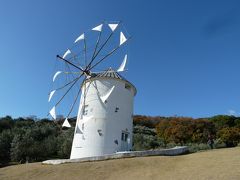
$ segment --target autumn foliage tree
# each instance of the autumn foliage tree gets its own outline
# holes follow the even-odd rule
[[[240,141],[240,129],[236,127],[226,127],[222,128],[222,129],[218,131],[217,135],[220,140],[221,141],[225,143],[227,147],[232,147],[237,146],[237,145]]]
[[[173,119],[164,120],[159,123],[156,128],[157,130],[157,134],[165,143],[166,144],[172,142],[183,145],[184,144],[192,142],[199,143],[206,143],[208,139],[208,135],[215,135],[215,128],[214,124],[206,120],[195,120],[191,118],[171,118]]]
[[[193,120],[193,133],[191,139],[192,142],[195,143],[204,143],[208,142],[209,138],[209,136],[212,136],[214,138],[216,134],[216,128],[213,122],[211,122],[206,119],[199,119],[197,120]]]

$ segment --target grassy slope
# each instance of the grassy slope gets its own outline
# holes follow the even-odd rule
[[[35,179],[33,180],[42,179],[69,179],[73,180],[78,179],[105,179],[112,179],[116,180],[121,179],[135,179],[139,180],[144,179],[198,179],[225,179],[229,180],[233,179],[240,180],[240,147],[235,148],[221,149],[216,150],[201,152],[187,155],[171,157],[162,156],[154,157],[147,157],[123,159],[103,161],[96,162],[76,163],[57,165],[42,165],[39,163],[26,164],[1,168],[0,171],[0,180],[9,179],[13,180],[16,179]]]

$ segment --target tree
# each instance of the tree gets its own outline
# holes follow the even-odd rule
[[[13,138],[12,134],[10,130],[7,130],[3,131],[0,135],[0,165],[3,165],[9,163],[11,159],[10,158],[10,151],[12,139]]]
[[[20,163],[26,160],[26,148],[23,147],[23,143],[26,143],[22,141],[24,140],[23,138],[23,134],[21,133],[22,134],[18,133],[20,134],[15,134],[11,144],[11,161],[16,162],[20,162]],[[29,146],[26,147],[30,148]]]
[[[168,120],[164,120],[160,122],[156,127],[157,134],[160,139],[161,139],[164,144],[165,147],[169,141],[169,138],[166,132],[167,129],[169,128],[170,124]]]
[[[162,139],[165,145],[168,143],[173,142],[178,144],[179,143],[183,145],[184,144],[192,142],[197,143],[206,143],[208,140],[208,136],[211,135],[215,135],[216,130],[215,129],[215,125],[211,122],[205,119],[200,119],[196,120],[191,118],[175,117],[177,118],[172,118],[168,120],[164,120],[160,122],[157,126],[157,133],[158,137]]]
[[[178,144],[179,143],[183,145],[184,144],[191,141],[191,139],[193,132],[193,120],[190,118],[184,118],[180,117],[178,118],[174,118],[160,122],[157,127],[157,133],[159,137],[163,139],[166,143],[173,142]]]
[[[225,127],[231,127],[235,126],[235,122],[236,118],[235,116],[221,115],[217,115],[219,116],[215,116],[211,118],[209,118],[210,121],[214,123],[217,129],[219,130]]]
[[[217,134],[218,138],[220,138],[220,141],[225,143],[227,147],[232,147],[237,146],[237,145],[240,141],[240,129],[235,127],[224,127],[226,128],[222,128]]]
[[[73,137],[74,131],[74,127],[70,128],[66,130],[62,131],[62,132],[57,138],[57,154],[59,158],[69,158],[70,156],[72,144]]]
[[[13,127],[14,123],[13,118],[12,120],[11,116],[7,116],[5,117],[0,119],[0,134],[3,130],[10,129]]]
[[[214,123],[209,121],[206,119],[198,119],[193,121],[193,127],[192,142],[197,143],[207,143],[209,139],[209,136],[214,137],[216,133],[216,129]]]
[[[30,162],[41,161],[49,158],[53,158],[57,157],[57,137],[59,133],[59,130],[53,122],[50,123],[48,122],[43,123],[39,122],[34,122],[34,124],[29,125],[31,126],[25,126],[23,127],[21,126],[15,129],[14,128],[15,133],[11,146],[11,157],[12,161],[21,162],[21,163],[26,161],[26,160]],[[20,124],[28,124],[28,122],[23,123],[23,122]]]

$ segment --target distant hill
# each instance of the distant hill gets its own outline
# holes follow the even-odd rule
[[[207,179],[216,180],[220,179],[223,180],[240,179],[240,147],[236,147],[234,148],[229,148],[219,149],[180,156],[170,157],[164,156],[146,157],[123,159],[111,160],[95,162],[75,163],[56,165],[43,165],[40,163],[32,163],[6,167],[0,169],[0,180],[7,180],[9,179],[14,180],[23,179],[46,180],[53,180],[68,179],[75,180],[79,179],[83,180],[87,179],[92,180],[107,180],[134,179],[138,180],[155,179],[157,180],[162,179],[172,179],[176,180],[181,179]]]

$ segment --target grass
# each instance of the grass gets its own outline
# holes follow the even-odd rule
[[[42,179],[46,180],[55,179],[69,179],[73,180],[78,179],[103,180],[112,179],[116,180],[125,179],[135,179],[139,180],[146,179],[185,179],[212,179],[210,180],[224,179],[229,180],[240,179],[240,147],[230,148],[218,149],[179,156],[162,156],[146,157],[122,159],[104,161],[94,162],[76,163],[57,165],[43,165],[40,163],[32,163],[6,167],[0,169],[0,180],[11,179],[11,180],[20,179],[31,179],[38,180]]]

